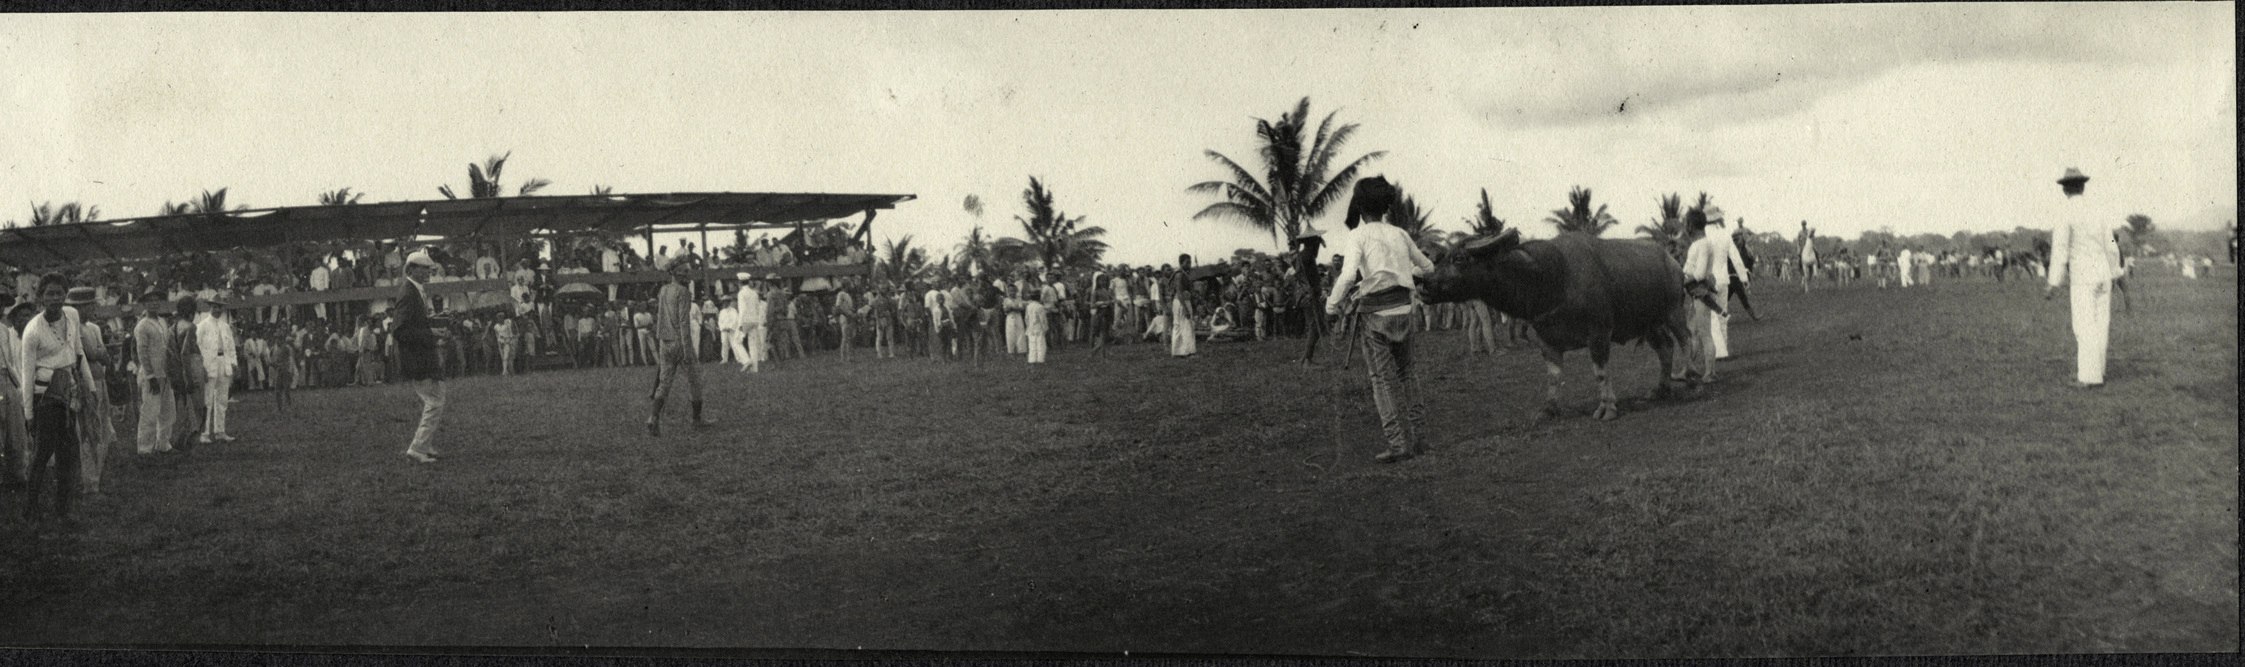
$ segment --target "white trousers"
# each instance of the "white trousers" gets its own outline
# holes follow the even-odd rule
[[[177,418],[177,407],[167,383],[161,393],[150,393],[146,381],[140,380],[136,388],[140,397],[136,446],[139,453],[146,454],[161,451],[170,451],[173,426]]]
[[[211,373],[207,378],[204,392],[207,418],[205,432],[209,435],[227,435],[227,416],[230,399],[230,389],[233,379],[231,373]]]
[[[422,402],[422,411],[420,421],[407,450],[411,453],[428,454],[432,452],[431,445],[435,432],[441,421],[446,405],[446,388],[444,382],[436,380],[418,380],[413,382],[414,391]]]
[[[1040,364],[1045,363],[1048,351],[1047,332],[1032,329],[1026,332],[1025,346],[1028,364]]]
[[[720,363],[731,363],[737,361],[744,363],[747,359],[742,332],[736,329],[720,330],[721,340],[725,342],[720,347]]]
[[[2087,384],[2100,384],[2104,382],[2109,332],[2111,296],[2111,282],[2107,280],[2086,280],[2072,280],[2071,295],[2072,330],[2077,344],[2077,381]]]
[[[1186,306],[1182,300],[1173,300],[1171,306],[1172,312],[1169,329],[1171,343],[1169,352],[1174,356],[1188,356],[1197,353],[1197,341],[1195,337],[1195,329],[1189,316]]]
[[[1711,341],[1715,358],[1719,359],[1728,358],[1730,354],[1727,331],[1728,319],[1728,314],[1714,314],[1710,312],[1710,319]],[[1727,298],[1727,294],[1719,294],[1717,298]]]

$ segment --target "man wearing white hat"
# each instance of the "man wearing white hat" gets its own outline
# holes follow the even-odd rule
[[[2115,278],[2121,277],[2118,246],[2114,234],[2125,222],[2123,217],[2107,215],[2084,202],[2085,185],[2089,177],[2070,167],[2058,181],[2066,198],[2053,227],[2045,300],[2050,299],[2059,285],[2070,281],[2072,328],[2077,344],[2077,375],[2075,387],[2102,387],[2107,355],[2112,284]]]
[[[425,292],[425,284],[439,267],[425,250],[412,253],[406,261],[406,280],[392,312],[396,318],[395,338],[401,378],[411,383],[423,406],[419,424],[406,451],[408,457],[422,463],[433,463],[437,454],[432,439],[441,421],[446,403],[443,367],[438,354],[438,329],[443,323],[432,317],[432,308]]]
[[[1687,212],[1686,224],[1703,235],[1688,248],[1683,268],[1686,282],[1703,281],[1712,292],[1711,303],[1727,305],[1729,286],[1734,275],[1745,281],[1746,271],[1731,239],[1720,208],[1710,206],[1704,211]],[[1698,373],[1700,382],[1712,382],[1714,377],[1713,362],[1728,356],[1727,339],[1727,315],[1715,311],[1702,301],[1693,300],[1691,322],[1695,340],[1687,346],[1682,371]]]

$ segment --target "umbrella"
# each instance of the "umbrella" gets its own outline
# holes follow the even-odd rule
[[[586,283],[571,283],[560,288],[554,292],[554,299],[558,302],[564,302],[579,301],[589,303],[597,303],[607,301],[606,293],[594,286]]]

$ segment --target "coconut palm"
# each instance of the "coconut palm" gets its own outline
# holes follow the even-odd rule
[[[589,194],[596,196],[608,196],[612,194],[612,187],[605,185],[595,185],[590,188]]]
[[[205,190],[200,197],[194,200],[189,204],[190,212],[211,215],[219,214],[232,210],[247,210],[247,205],[237,205],[232,209],[228,209],[227,194],[228,188],[221,188],[215,191]]]
[[[469,198],[493,198],[503,196],[504,190],[500,183],[500,178],[505,162],[511,155],[511,151],[506,154],[491,157],[481,166],[471,163],[469,173],[470,179]],[[522,184],[518,190],[518,196],[528,196],[552,184],[548,179],[534,178]],[[448,185],[439,185],[439,192],[449,199],[460,199]]]
[[[889,280],[900,282],[921,277],[930,266],[924,249],[912,246],[912,235],[905,235],[888,241],[884,245],[879,265],[882,273]]]
[[[83,206],[77,202],[68,202],[58,205],[48,202],[34,205],[29,223],[30,226],[42,226],[79,223],[98,219],[100,212],[98,206]]]
[[[1638,226],[1635,231],[1638,235],[1652,240],[1661,246],[1667,252],[1681,261],[1683,255],[1684,215],[1680,194],[1672,193],[1658,199],[1659,215],[1648,224]]]
[[[1108,244],[1100,239],[1106,231],[1098,226],[1080,226],[1084,216],[1068,217],[1056,207],[1054,194],[1035,177],[1031,177],[1029,188],[1023,191],[1023,201],[1029,215],[1015,217],[1026,232],[1027,239],[1001,238],[996,243],[1021,260],[1036,260],[1047,269],[1065,266],[1087,268],[1095,267],[1108,249]]]
[[[351,188],[345,187],[335,190],[321,193],[319,197],[319,203],[326,206],[357,205],[365,193],[354,193]]]
[[[1397,186],[1398,198],[1390,210],[1388,221],[1408,233],[1422,252],[1432,255],[1438,254],[1445,244],[1446,236],[1441,230],[1433,228],[1430,223],[1431,213],[1420,206],[1414,197]]]
[[[970,266],[979,265],[987,269],[994,269],[997,258],[992,241],[984,232],[982,226],[978,225],[971,229],[969,234],[959,246],[957,252],[954,256],[957,261],[958,271],[962,276],[971,273]]]
[[[1592,190],[1575,185],[1570,191],[1568,207],[1552,211],[1546,222],[1555,225],[1562,233],[1573,232],[1596,236],[1602,235],[1604,231],[1620,223],[1607,212],[1605,204],[1592,209]]]
[[[1507,226],[1507,222],[1495,216],[1486,188],[1480,191],[1480,199],[1478,203],[1475,216],[1464,220],[1471,231],[1470,236],[1479,237],[1492,237],[1502,233]]]
[[[1300,234],[1302,226],[1319,215],[1353,185],[1359,169],[1385,154],[1381,151],[1369,152],[1333,171],[1335,158],[1360,126],[1352,123],[1335,126],[1337,111],[1327,114],[1305,144],[1310,99],[1304,96],[1292,111],[1281,115],[1276,122],[1256,118],[1262,173],[1260,177],[1234,160],[1212,149],[1203,154],[1227,169],[1229,180],[1208,180],[1188,187],[1188,192],[1218,195],[1221,199],[1195,214],[1192,219],[1232,218],[1271,232],[1279,243]]]

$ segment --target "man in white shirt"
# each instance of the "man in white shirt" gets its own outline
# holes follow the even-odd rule
[[[2050,299],[2060,285],[2070,282],[2072,329],[2077,345],[2077,387],[2090,388],[2103,386],[2108,344],[2112,282],[2121,276],[2118,245],[2113,233],[2126,222],[2121,217],[2104,215],[2082,199],[2089,178],[2076,169],[2069,168],[2058,182],[2065,196],[2064,204],[2053,227],[2045,300]]]
[[[1897,254],[1897,262],[1899,286],[1905,288],[1913,286],[1916,282],[1916,254],[1911,247],[1906,246]]]
[[[208,307],[198,320],[196,327],[197,343],[202,356],[207,379],[204,396],[207,407],[207,426],[197,442],[206,444],[213,442],[231,442],[237,439],[227,433],[227,417],[231,386],[238,354],[234,332],[223,300],[206,300]]]
[[[37,521],[50,460],[57,480],[57,515],[67,519],[81,479],[81,446],[72,413],[85,408],[78,391],[57,387],[54,397],[42,396],[54,382],[75,382],[81,390],[91,386],[92,379],[83,361],[83,327],[77,310],[63,303],[70,284],[60,273],[49,273],[39,279],[37,295],[45,311],[26,322],[22,339],[22,375],[19,386],[24,405],[13,408],[21,411],[31,422],[34,451],[29,460],[26,519]]]
[[[720,339],[719,350],[721,363],[732,363],[736,361],[745,364],[747,355],[741,341],[740,312],[736,305],[737,297],[729,297],[724,298],[723,306],[718,312],[718,326]]]
[[[1352,310],[1359,317],[1374,399],[1389,448],[1374,459],[1389,464],[1422,454],[1427,450],[1421,435],[1425,408],[1418,394],[1410,337],[1415,306],[1415,278],[1431,272],[1434,267],[1407,232],[1386,222],[1398,194],[1383,177],[1374,176],[1356,182],[1345,223],[1351,230],[1343,238],[1338,249],[1345,259],[1324,305],[1327,314],[1342,314],[1345,302],[1354,300]]]
[[[141,299],[142,313],[133,333],[137,393],[140,398],[136,445],[139,454],[171,452],[171,430],[176,419],[176,406],[167,391],[172,350],[170,329],[157,309],[163,300],[163,294],[152,292]]]
[[[929,288],[921,296],[923,309],[929,314],[928,323],[928,348],[931,359],[940,360],[948,356],[941,335],[943,322],[947,320],[949,316],[941,285],[931,281]]]
[[[766,325],[768,317],[767,307],[757,286],[748,273],[743,272],[736,275],[742,283],[735,297],[742,337],[733,340],[743,372],[760,372],[765,355],[768,333]]]
[[[1727,304],[1729,285],[1734,274],[1744,283],[1747,279],[1747,273],[1731,239],[1720,208],[1710,207],[1703,212],[1687,213],[1686,224],[1702,235],[1688,248],[1683,269],[1686,282],[1704,281],[1713,296],[1709,300],[1716,304]],[[1694,340],[1686,347],[1683,367],[1687,373],[1696,373],[1701,383],[1714,381],[1713,361],[1729,357],[1727,345],[1727,315],[1715,312],[1705,301],[1695,299],[1690,307]]]
[[[308,285],[310,290],[317,291],[324,291],[330,288],[330,273],[323,257],[319,263],[315,265],[310,274]],[[315,306],[320,318],[328,318],[327,303],[320,303]]]
[[[603,247],[600,254],[602,273],[616,273],[620,271],[621,255],[613,245]],[[612,282],[608,287],[608,294],[610,301],[616,300],[618,293],[618,285]]]

